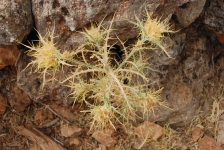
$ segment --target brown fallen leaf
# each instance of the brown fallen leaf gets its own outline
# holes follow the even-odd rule
[[[38,147],[42,150],[64,150],[64,149],[61,145],[57,143],[47,136],[38,130],[36,128],[32,127],[27,128],[23,126],[18,126],[14,128],[18,131],[19,134],[24,136],[28,138],[31,142],[32,141],[36,148],[37,150],[38,148]]]

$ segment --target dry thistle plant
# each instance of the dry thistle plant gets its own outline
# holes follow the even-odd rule
[[[34,71],[35,72],[39,72],[37,73],[43,74],[43,82],[42,86],[43,88],[46,82],[46,74],[53,75],[52,78],[53,79],[55,72],[61,69],[62,64],[63,65],[72,66],[69,64],[68,63],[72,60],[73,56],[73,52],[65,51],[62,54],[56,45],[56,44],[54,41],[54,28],[51,32],[49,31],[47,32],[45,36],[42,36],[38,31],[38,39],[39,37],[38,44],[36,45],[32,43],[31,42],[31,46],[24,45],[29,49],[27,52],[28,56],[34,57],[33,58],[33,60],[28,64],[26,68],[30,66],[31,64],[32,68],[35,68]]]
[[[116,122],[123,123],[119,121],[121,118],[125,121],[134,120],[138,117],[137,112],[140,113],[143,118],[147,118],[150,114],[154,112],[154,108],[157,107],[165,106],[160,97],[161,89],[157,90],[148,88],[149,80],[144,73],[148,67],[147,61],[143,54],[148,50],[154,49],[156,45],[164,50],[166,49],[162,47],[161,42],[165,32],[172,32],[167,21],[161,21],[158,19],[153,19],[152,16],[147,13],[147,19],[144,21],[137,20],[135,24],[140,30],[140,36],[136,43],[130,48],[125,47],[123,42],[118,39],[121,43],[124,54],[122,62],[118,62],[110,57],[113,45],[109,45],[109,41],[113,38],[111,36],[113,20],[108,28],[102,27],[102,22],[97,26],[93,24],[89,29],[85,29],[82,33],[87,40],[86,44],[80,46],[75,52],[75,54],[80,57],[72,62],[78,66],[64,82],[70,80],[70,87],[73,91],[71,95],[73,96],[76,102],[84,103],[91,109],[84,111],[90,113],[92,120],[91,128],[106,128],[109,124],[116,130],[115,124]],[[91,74],[90,79],[83,80],[83,77],[87,74]],[[143,45],[150,43],[149,48]],[[111,62],[116,62],[115,67]],[[76,83],[81,80],[81,82]]]
[[[82,112],[89,112],[92,119],[90,130],[94,128],[102,129],[108,127],[108,125],[116,129],[115,124],[124,121],[134,120],[141,115],[143,118],[147,118],[150,114],[154,112],[154,108],[164,106],[164,104],[160,97],[161,89],[155,90],[148,87],[149,79],[145,76],[148,66],[147,58],[144,57],[144,53],[155,48],[157,46],[163,49],[165,53],[169,56],[165,49],[161,44],[161,42],[165,32],[172,32],[167,21],[160,21],[160,19],[153,19],[147,12],[147,17],[145,21],[140,21],[137,17],[137,23],[133,23],[139,28],[140,34],[138,40],[132,47],[125,47],[123,42],[118,37],[116,41],[120,41],[124,55],[122,57],[122,61],[118,62],[112,55],[113,44],[109,44],[114,37],[111,36],[113,20],[112,21],[108,28],[102,26],[102,21],[99,25],[92,24],[90,28],[86,28],[82,33],[87,42],[72,52],[65,51],[61,53],[53,40],[54,38],[54,30],[48,33],[43,38],[38,32],[39,38],[39,45],[27,46],[29,48],[28,55],[34,57],[34,59],[31,63],[27,64],[35,67],[35,71],[42,73],[44,86],[46,73],[53,73],[60,69],[63,64],[74,68],[71,73],[62,83],[69,81],[69,86],[72,91],[70,95],[74,98],[74,102],[86,104],[89,109]]]
[[[166,19],[162,21],[158,18],[154,18],[152,17],[152,13],[148,13],[146,10],[146,20],[144,21],[139,20],[136,16],[137,22],[132,22],[139,28],[140,32],[140,38],[141,40],[137,42],[137,45],[141,45],[143,43],[150,43],[152,47],[156,46],[162,49],[166,54],[168,56],[171,58],[171,57],[167,51],[166,52],[166,48],[162,45],[162,40],[164,37],[164,33],[173,33],[176,31],[171,30],[171,28],[169,24],[167,19]]]

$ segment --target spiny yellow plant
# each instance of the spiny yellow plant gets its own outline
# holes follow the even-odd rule
[[[155,45],[158,46],[164,50],[161,44],[164,32],[171,32],[166,21],[161,21],[158,19],[153,19],[147,12],[147,19],[144,21],[140,21],[137,17],[137,23],[134,24],[139,28],[140,34],[139,38],[135,44],[131,47],[125,47],[125,45],[117,36],[117,41],[119,41],[123,51],[122,61],[117,61],[112,53],[114,46],[111,42],[111,39],[115,40],[116,38],[111,36],[113,19],[108,27],[103,27],[102,22],[98,25],[92,23],[90,28],[86,28],[81,33],[86,39],[86,43],[81,45],[75,50],[72,52],[64,51],[62,54],[58,49],[54,40],[54,30],[48,33],[43,37],[38,33],[39,37],[39,41],[38,45],[26,46],[29,48],[28,55],[34,58],[28,65],[35,67],[35,71],[42,73],[45,82],[46,73],[53,73],[60,69],[64,64],[73,68],[71,73],[62,83],[69,81],[69,86],[72,92],[71,92],[70,96],[74,98],[74,102],[81,103],[85,103],[89,109],[82,112],[88,112],[92,118],[92,122],[91,129],[96,128],[105,128],[109,125],[116,129],[115,122],[123,123],[121,120],[125,121],[134,120],[138,117],[141,117],[136,114],[141,114],[142,118],[146,118],[153,112],[155,107],[160,107],[165,105],[161,100],[160,95],[161,89],[155,90],[148,87],[149,82],[150,80],[145,75],[149,66],[147,58],[145,58],[145,53],[149,50],[154,49]]]
[[[37,31],[38,35],[39,41],[38,39],[38,44],[31,44],[31,46],[24,45],[29,49],[27,53],[29,56],[33,57],[33,60],[29,63],[27,67],[31,65],[32,65],[33,68],[35,68],[35,72],[37,72],[43,74],[43,83],[42,85],[43,87],[46,81],[46,74],[53,74],[60,69],[62,65],[66,65],[71,66],[70,64],[67,64],[72,60],[73,56],[73,52],[65,51],[63,53],[59,51],[54,40],[54,28],[51,33],[49,30],[44,37],[38,32]]]
[[[89,29],[85,28],[85,30],[84,28],[85,32],[81,32],[87,40],[88,44],[88,45],[97,46],[101,45],[103,43],[101,43],[105,38],[107,33],[105,29],[103,28],[102,27],[102,21],[97,27],[97,25],[92,23],[90,28]]]
[[[116,114],[117,112],[116,108],[113,107],[113,106],[106,103],[102,104],[104,105],[92,105],[90,110],[84,111],[82,112],[89,112],[91,116],[93,119],[92,123],[91,124],[90,130],[95,127],[102,129],[107,127],[108,125],[108,124],[112,126],[115,130],[116,129],[114,125],[114,121],[115,123],[118,119]],[[100,125],[99,123],[100,121]]]
[[[147,58],[144,57],[145,50],[154,49],[154,44],[160,47],[164,32],[171,32],[166,21],[160,22],[160,19],[153,19],[147,12],[147,17],[146,21],[141,21],[138,19],[136,24],[140,31],[140,36],[136,43],[130,48],[125,47],[123,42],[118,39],[123,46],[122,49],[124,53],[122,62],[118,62],[113,58],[111,58],[111,51],[114,45],[109,45],[109,41],[116,38],[111,36],[113,19],[108,28],[102,26],[102,22],[97,26],[93,25],[88,29],[86,28],[82,33],[86,38],[87,42],[76,50],[76,54],[82,57],[78,60],[74,60],[73,63],[78,66],[64,82],[69,80],[71,89],[73,91],[71,95],[74,97],[76,102],[84,102],[90,109],[83,112],[89,112],[93,119],[91,128],[105,128],[108,124],[115,128],[114,121],[121,117],[125,121],[134,120],[138,117],[137,112],[140,112],[143,118],[147,118],[150,114],[154,112],[154,108],[157,107],[165,106],[160,97],[161,89],[155,90],[148,88],[149,80],[145,75],[148,67]],[[72,81],[78,81],[88,74],[90,75],[90,79],[85,79],[78,83]],[[151,46],[147,47],[143,45],[151,43]],[[116,65],[113,65],[112,62],[116,62]]]
[[[145,21],[138,20],[140,19],[136,17],[137,21],[138,22],[134,23],[138,28],[140,32],[140,38],[141,40],[137,42],[137,45],[148,42],[153,46],[157,46],[163,50],[166,54],[168,56],[171,58],[171,57],[169,54],[166,50],[166,49],[162,44],[162,40],[164,37],[164,33],[172,33],[176,31],[171,30],[170,24],[169,24],[167,19],[161,21],[161,19],[154,17],[156,18],[153,18],[152,13],[148,13],[146,10],[147,15]]]

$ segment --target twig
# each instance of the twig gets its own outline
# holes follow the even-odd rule
[[[54,125],[55,124],[59,121],[59,118],[57,118],[45,124],[40,126],[39,128],[47,128]]]
[[[52,108],[51,109],[50,105],[45,104],[39,101],[34,101],[42,105],[49,110],[54,114],[60,118],[62,120],[68,123],[72,124],[69,120],[63,117],[59,114]]]

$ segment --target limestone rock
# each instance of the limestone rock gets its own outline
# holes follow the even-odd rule
[[[24,38],[30,31],[33,26],[32,15],[31,8],[31,4],[29,0],[12,1],[6,0],[0,1],[0,45],[16,45],[24,39]]]
[[[205,5],[206,0],[195,0],[195,1],[187,3],[186,5],[185,3],[185,7],[177,7],[177,8],[175,13],[179,22],[182,27],[186,27],[188,26],[198,18],[202,11]]]

